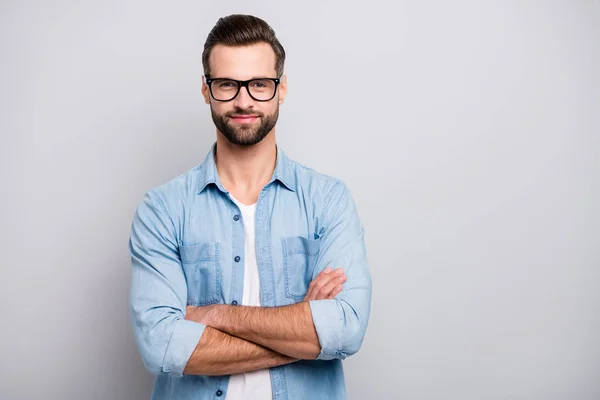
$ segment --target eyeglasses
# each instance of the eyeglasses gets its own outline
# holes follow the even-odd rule
[[[206,75],[206,82],[209,87],[211,95],[215,100],[223,102],[232,101],[238,94],[241,87],[245,87],[251,98],[257,101],[263,102],[272,100],[275,95],[277,87],[280,82],[280,78],[260,78],[243,81],[226,78],[210,78]]]

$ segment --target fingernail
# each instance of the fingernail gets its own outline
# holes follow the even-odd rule
[[[346,276],[341,276],[337,278],[339,282],[340,281],[344,281],[345,277]]]
[[[324,270],[325,273],[327,273],[331,272],[331,267],[326,267]]]
[[[335,272],[337,273],[335,274],[339,274],[343,273],[343,269],[342,268],[338,268]]]

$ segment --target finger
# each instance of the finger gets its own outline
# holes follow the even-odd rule
[[[336,297],[342,290],[342,285],[337,285],[332,292],[329,297],[329,299],[332,299]]]
[[[322,288],[330,283],[339,277],[343,275],[343,270],[339,268],[330,273],[325,274],[317,276],[313,281],[312,294],[313,296],[317,295],[316,292],[321,292]]]
[[[332,270],[332,268],[328,266],[319,273],[316,278],[312,280],[308,287],[307,292],[305,296],[304,301],[307,301],[314,300],[313,295],[314,290],[316,281],[317,282],[319,282],[319,280],[327,276]]]
[[[315,285],[319,283],[322,280],[327,278],[332,271],[332,268],[328,266],[324,269],[313,279],[309,285],[308,292],[312,292],[314,289]]]
[[[307,297],[311,300],[313,299],[312,296],[314,291],[315,285],[315,283],[319,281],[319,279],[320,279],[326,276],[330,273],[332,269],[329,267],[327,267],[319,273],[315,279],[313,279],[309,285],[306,296]]]
[[[323,278],[327,277],[331,273],[333,269],[329,266],[328,266],[322,270],[313,280],[311,283]]]
[[[316,295],[317,299],[327,299],[335,289],[338,285],[342,285],[346,280],[347,279],[345,275],[339,275],[334,279],[326,285],[321,288],[315,295]]]

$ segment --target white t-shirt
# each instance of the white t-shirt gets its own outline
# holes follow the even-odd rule
[[[245,252],[244,275],[242,305],[253,306],[260,306],[260,286],[255,247],[255,216],[256,204],[250,205],[246,205],[232,197],[233,201],[237,204],[241,211],[245,235]],[[272,400],[272,394],[271,379],[269,369],[265,369],[251,372],[232,375],[228,386],[226,400],[241,400],[245,399],[260,400]]]

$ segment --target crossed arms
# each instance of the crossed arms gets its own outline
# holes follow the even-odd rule
[[[315,271],[319,274],[327,265],[343,268],[347,281],[340,291],[309,293],[302,302],[288,306],[271,308],[216,305],[204,307],[187,307],[187,286],[179,257],[176,230],[176,225],[170,215],[174,214],[161,194],[155,190],[148,192],[139,206],[133,221],[129,248],[132,257],[131,314],[137,343],[146,367],[155,374],[167,374],[178,377],[188,374],[209,375],[224,375],[277,366],[303,359],[317,359],[321,360],[342,359],[358,351],[366,330],[370,308],[371,282],[368,270],[362,227],[349,193],[341,182],[336,182],[329,190],[320,221],[325,230],[321,238],[320,252]]]
[[[314,300],[333,299],[341,290],[341,285],[346,279],[342,269],[333,270],[326,268],[312,281],[307,293],[302,302],[289,306],[269,308],[220,305],[201,307],[187,306],[185,319],[207,325],[203,334],[187,364],[183,374],[202,375],[221,375],[245,372],[272,367],[294,362],[300,359],[314,359],[320,354],[320,345],[312,319],[309,301]]]

